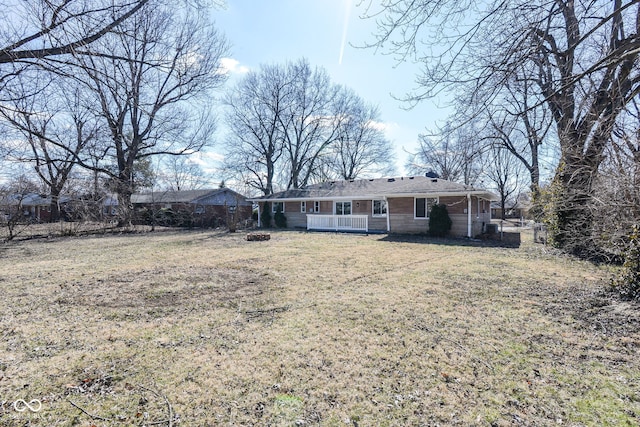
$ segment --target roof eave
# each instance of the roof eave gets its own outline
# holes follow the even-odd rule
[[[316,201],[330,201],[353,200],[369,200],[387,198],[416,197],[422,197],[426,196],[435,197],[464,196],[468,195],[478,196],[491,201],[501,200],[498,196],[490,192],[482,190],[461,190],[459,191],[440,191],[428,192],[406,193],[399,193],[379,194],[373,195],[369,194],[346,196],[318,196],[296,197],[289,197],[285,198],[273,197],[251,198],[247,199],[253,203],[262,202],[270,202],[274,201],[281,202],[290,202],[307,201],[311,200]]]

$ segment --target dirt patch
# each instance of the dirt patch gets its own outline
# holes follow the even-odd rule
[[[265,274],[243,270],[230,269],[189,268],[182,271],[178,269],[149,271],[145,270],[125,273],[92,282],[80,282],[65,284],[56,301],[58,303],[94,307],[121,308],[137,308],[172,307],[177,309],[185,307],[198,307],[223,304],[227,302],[255,296],[262,294],[269,281]]]

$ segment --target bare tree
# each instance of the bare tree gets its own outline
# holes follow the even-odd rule
[[[484,147],[480,142],[477,131],[473,131],[473,126],[465,127],[453,127],[446,125],[441,131],[439,136],[423,134],[419,136],[419,151],[413,154],[412,158],[407,166],[409,170],[416,174],[423,174],[427,172],[434,172],[443,179],[473,185],[478,179],[482,171],[482,154]]]
[[[522,174],[523,164],[509,150],[498,144],[494,144],[491,148],[485,155],[489,158],[485,165],[483,175],[493,184],[492,186],[497,192],[500,197],[500,205],[502,213],[501,218],[505,220],[508,202],[516,204],[523,189]]]
[[[116,1],[109,4],[100,1],[82,0],[69,0],[51,1],[39,0],[41,1],[0,3],[4,25],[0,34],[0,43],[3,47],[0,53],[0,64],[23,62],[29,64],[31,60],[73,53],[76,49],[85,47],[112,31],[119,25],[139,11],[150,0],[128,0]]]
[[[6,231],[5,240],[9,241],[12,240],[28,227],[29,223],[28,216],[25,215],[23,202],[31,194],[38,191],[40,187],[25,175],[17,175],[16,177],[0,187],[0,223]]]
[[[596,195],[591,206],[594,218],[598,219],[594,225],[599,244],[604,246],[613,254],[619,255],[624,252],[630,232],[635,224],[640,224],[640,106],[637,102],[633,102],[619,119],[614,130],[611,143],[605,151],[605,158],[600,167],[600,173],[595,182]]]
[[[276,178],[276,166],[283,152],[284,133],[281,126],[281,117],[285,112],[287,91],[290,83],[283,67],[274,66],[263,66],[257,71],[252,71],[227,93],[225,103],[227,107],[226,122],[230,130],[226,146],[225,165],[249,187],[260,191],[265,195],[273,194]]]
[[[322,175],[318,176],[321,180],[332,179],[338,179],[351,180],[371,176],[387,176],[393,174],[395,169],[393,163],[395,158],[390,141],[385,137],[383,125],[379,120],[379,112],[377,108],[371,105],[366,105],[356,94],[351,94],[353,101],[344,119],[341,123],[337,139],[320,159],[317,169],[323,171]]]
[[[532,33],[532,39],[538,46],[534,58],[538,63],[540,72],[539,85],[554,117],[562,150],[560,164],[555,177],[559,187],[558,203],[555,212],[554,223],[556,227],[554,238],[557,244],[576,254],[588,256],[598,250],[593,241],[593,218],[589,203],[593,200],[594,190],[593,185],[618,116],[631,101],[640,94],[640,71],[637,63],[640,50],[640,2],[624,2],[617,0],[600,6],[598,10],[581,10],[572,3],[560,4],[556,20],[562,23],[566,31],[562,38],[548,30]],[[591,13],[597,13],[598,18],[593,25],[589,20]],[[624,24],[630,24],[633,32],[627,37]],[[587,50],[590,57],[579,55],[582,50]],[[560,49],[556,46],[564,40],[565,46]],[[608,40],[603,46],[602,39]]]
[[[330,145],[339,139],[339,132],[342,125],[349,113],[350,105],[353,100],[351,93],[342,87],[331,83],[328,73],[322,68],[312,68],[306,59],[287,64],[287,72],[288,78],[291,83],[287,97],[287,106],[284,114],[280,116],[280,124],[284,132],[284,151],[288,159],[289,176],[287,188],[300,188],[307,185],[318,163],[320,156],[327,150]]]
[[[22,86],[26,91],[22,93],[11,92],[11,97],[6,90],[18,78],[24,79],[30,71],[40,74],[44,71],[62,74],[66,73],[65,67],[72,57],[106,35],[114,31],[121,24],[136,14],[147,4],[150,0],[115,0],[106,4],[102,1],[94,0],[35,0],[15,2],[0,2],[0,100],[5,101],[38,94],[42,88],[34,85]]]
[[[211,90],[219,87],[227,78],[221,71],[219,61],[226,52],[227,44],[210,23],[206,10],[179,9],[158,0],[148,3],[141,12],[121,24],[116,33],[102,38],[90,54],[81,58],[82,69],[85,74],[84,82],[100,103],[99,113],[103,118],[110,137],[108,144],[103,147],[101,161],[98,165],[80,161],[83,167],[100,171],[109,176],[118,195],[122,223],[130,222],[131,205],[130,198],[135,188],[135,164],[143,159],[158,155],[179,155],[190,154],[209,144],[214,124],[210,102]]]
[[[259,71],[249,73],[228,94],[225,102],[228,107],[227,122],[230,129],[225,160],[228,169],[234,172],[244,183],[266,195],[272,194],[276,188],[302,188],[312,180],[330,177],[354,177],[366,172],[373,173],[386,170],[392,160],[389,143],[376,123],[378,116],[376,108],[367,105],[352,91],[332,83],[325,70],[311,67],[306,59],[284,65],[262,66]]]
[[[512,154],[528,171],[532,195],[535,200],[539,191],[541,172],[541,159],[543,143],[551,144],[550,130],[553,124],[550,112],[540,97],[532,88],[533,82],[520,73],[515,75],[505,84],[489,106],[483,106],[480,117],[485,118],[489,124],[487,131],[486,139],[493,145],[497,144]]]
[[[50,80],[49,72],[64,74],[66,65],[78,49],[85,48],[116,29],[122,23],[137,13],[150,0],[116,0],[108,4],[95,0],[34,0],[19,2],[0,2],[0,110],[7,108],[9,116],[15,113],[15,102],[21,102],[29,96],[44,96],[40,93],[46,88]],[[0,148],[5,154],[12,148],[9,140],[5,139],[0,144]]]
[[[51,210],[50,221],[57,221],[60,216],[59,198],[64,189],[76,163],[76,158],[89,155],[86,151],[89,146],[96,143],[100,131],[98,119],[91,110],[79,87],[74,82],[56,78],[38,96],[26,97],[15,97],[11,107],[7,104],[0,111],[1,116],[16,129],[21,137],[16,142],[20,149],[14,149],[9,159],[27,163],[32,167],[48,190],[51,200]],[[25,93],[22,89],[18,87],[18,93]]]
[[[369,14],[382,16],[375,45],[386,47],[402,59],[418,58],[424,66],[418,82],[422,90],[409,96],[408,100],[416,102],[443,90],[467,90],[487,105],[504,83],[523,70],[552,115],[561,149],[561,160],[555,176],[558,204],[554,210],[554,242],[570,252],[587,256],[595,249],[592,239],[593,219],[588,205],[593,199],[593,184],[618,115],[640,92],[640,68],[637,61],[640,54],[640,0],[597,0],[588,2],[527,0],[482,2],[469,0],[464,5],[452,0],[400,0],[383,3],[377,11],[371,2]],[[422,46],[441,46],[437,49],[427,49]]]
[[[615,187],[617,192],[622,192],[620,198],[635,210],[630,218],[640,219],[640,100],[634,100],[627,108],[624,114],[616,124],[613,134],[612,143],[607,152],[607,167],[605,175],[613,176],[619,182]]]
[[[169,156],[161,161],[161,165],[157,173],[161,187],[171,191],[195,190],[203,187],[207,182],[205,174],[199,164],[195,162],[188,156]]]

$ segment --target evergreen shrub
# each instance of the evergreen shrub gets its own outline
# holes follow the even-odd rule
[[[429,226],[428,235],[434,237],[444,237],[449,234],[452,226],[452,220],[450,219],[446,205],[442,204],[434,204],[431,209],[429,219]]]

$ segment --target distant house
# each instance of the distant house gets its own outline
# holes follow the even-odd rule
[[[504,219],[525,219],[529,218],[529,213],[531,209],[531,201],[525,198],[519,198],[515,203],[511,202],[506,205],[504,211]],[[499,202],[493,202],[491,205],[492,218],[496,218],[498,219],[503,218],[503,210]]]
[[[104,195],[100,201],[101,207],[101,217],[109,218],[117,215],[118,202],[118,198],[116,194],[108,194]]]
[[[163,223],[170,225],[217,226],[225,224],[232,218],[236,221],[241,221],[249,219],[252,213],[252,204],[242,195],[228,188],[212,189],[181,191],[163,191],[140,193],[133,193],[131,200],[138,220],[146,222]]]
[[[453,223],[451,235],[473,237],[484,232],[491,219],[490,203],[498,198],[495,194],[485,190],[429,176],[405,177],[326,182],[305,187],[301,189],[289,190],[251,200],[260,205],[259,214],[263,211],[265,204],[269,203],[271,213],[275,214],[279,210],[285,214],[288,228],[301,228],[313,230],[352,231],[394,233],[427,233],[430,209],[433,204],[445,204]]]
[[[50,222],[52,215],[52,200],[51,196],[34,193],[26,194],[14,194],[4,198],[0,205],[0,210],[6,216],[19,214],[21,220],[33,222]],[[67,196],[61,196],[57,199],[61,214],[64,214],[65,207],[72,199]]]

